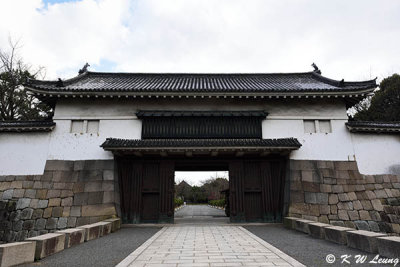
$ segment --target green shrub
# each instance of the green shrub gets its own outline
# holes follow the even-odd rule
[[[225,199],[220,199],[218,200],[210,200],[209,203],[211,206],[224,207],[225,207]]]
[[[183,205],[184,201],[183,200],[179,198],[175,198],[174,201],[174,207],[178,207],[182,205]]]

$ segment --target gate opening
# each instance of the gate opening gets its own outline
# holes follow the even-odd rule
[[[174,220],[174,224],[191,223],[211,224],[214,223],[229,223],[229,172],[218,170],[216,171],[175,171],[174,196],[174,209],[175,207]]]

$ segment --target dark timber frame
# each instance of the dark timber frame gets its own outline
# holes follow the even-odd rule
[[[173,204],[174,190],[174,171],[179,170],[229,170],[230,222],[280,222],[285,209],[284,202],[288,201],[284,199],[285,193],[286,168],[287,158],[282,156],[236,158],[232,157],[222,157],[218,158],[200,157],[190,159],[183,157],[147,157],[121,156],[116,158],[118,168],[121,199],[121,212],[124,223],[174,223],[174,208]]]

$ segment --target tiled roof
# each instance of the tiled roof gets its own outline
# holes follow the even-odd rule
[[[200,94],[233,93],[231,94],[246,93],[266,93],[292,93],[296,94],[324,92],[325,93],[366,93],[370,92],[377,87],[375,80],[364,81],[360,82],[350,82],[338,81],[327,78],[314,71],[315,72],[293,73],[266,73],[232,74],[203,74],[181,73],[113,73],[85,72],[72,79],[61,81],[50,81],[30,80],[24,85],[32,92],[46,95],[85,94],[88,96],[95,94],[118,95],[131,93],[140,94],[155,94],[162,95],[166,93],[171,94],[195,93]]]
[[[142,110],[136,113],[138,118],[147,117],[200,117],[256,117],[261,117],[265,118],[268,114],[267,112],[258,110],[252,111],[178,111],[156,110]]]
[[[363,121],[350,121],[346,123],[347,128],[352,132],[362,132],[381,133],[400,133],[400,121],[398,122],[383,122]]]
[[[52,131],[56,125],[55,122],[51,121],[0,121],[0,132],[33,132],[48,131]]]
[[[161,148],[194,148],[198,147],[205,148],[215,148],[220,147],[225,148],[234,147],[238,148],[242,147],[251,148],[285,148],[296,149],[301,146],[300,142],[294,138],[270,139],[123,139],[107,138],[105,142],[100,146],[107,150],[111,150],[129,148],[140,148],[144,149]]]

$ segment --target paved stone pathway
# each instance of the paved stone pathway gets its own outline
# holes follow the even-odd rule
[[[170,227],[165,227],[148,240],[121,262],[117,266],[119,267],[132,266],[305,266],[268,243],[254,235],[242,227],[238,226],[172,226]]]

